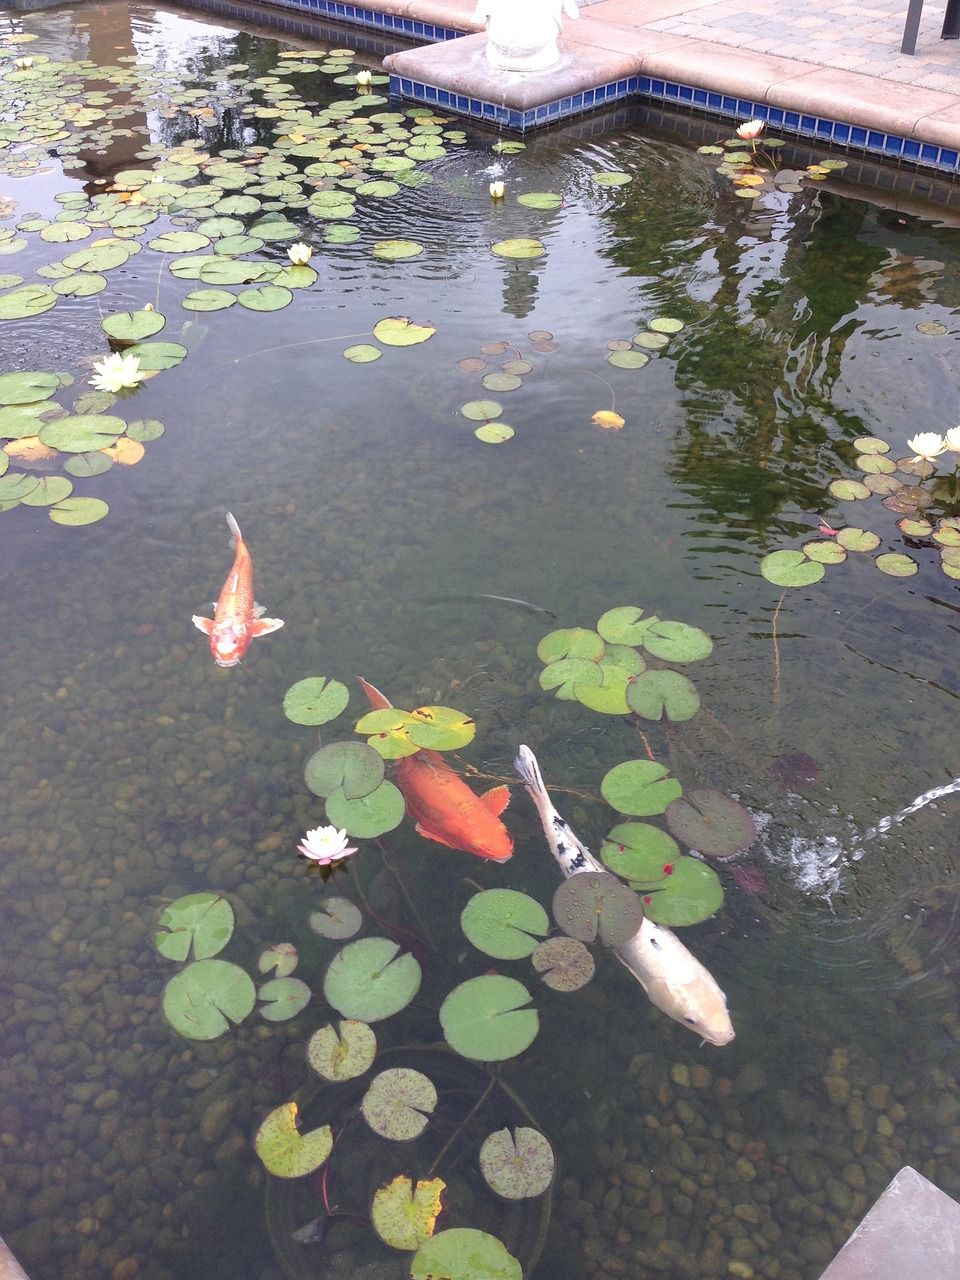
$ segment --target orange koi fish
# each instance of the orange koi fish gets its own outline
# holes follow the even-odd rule
[[[218,666],[227,667],[237,665],[245,655],[253,638],[269,634],[283,626],[283,620],[262,617],[263,607],[254,603],[253,586],[253,563],[237,522],[231,513],[227,512],[226,519],[232,535],[231,546],[235,547],[235,559],[214,607],[214,619],[193,615],[192,620],[195,626],[210,637],[210,651]]]
[[[416,820],[416,832],[425,838],[455,849],[498,862],[507,861],[513,854],[513,841],[499,816],[511,800],[508,786],[498,785],[479,797],[437,752],[421,748],[416,754],[394,761],[393,777],[404,798],[408,814]],[[374,709],[392,707],[385,695],[361,677],[356,677]]]

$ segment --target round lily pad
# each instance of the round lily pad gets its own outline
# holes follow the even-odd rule
[[[679,782],[670,776],[667,767],[656,761],[644,760],[622,762],[608,771],[601,783],[601,792],[605,800],[618,812],[634,816],[650,816],[664,812],[669,804],[683,793]]]
[[[409,715],[406,731],[411,741],[418,747],[439,751],[457,750],[469,744],[475,738],[476,724],[473,718],[455,708],[439,705],[417,707]]]
[[[560,207],[563,202],[563,197],[557,193],[549,192],[532,192],[522,194],[517,196],[517,203],[527,207],[543,210],[551,210]]]
[[[853,442],[854,448],[859,452],[863,454],[884,454],[890,451],[890,444],[882,439],[872,436],[864,436],[856,438]]]
[[[289,977],[277,977],[263,984],[259,990],[259,999],[264,1002],[259,1008],[260,1015],[269,1021],[285,1021],[293,1018],[306,1006],[311,996],[310,987],[300,979]]]
[[[539,239],[522,237],[498,241],[491,246],[492,252],[498,256],[513,259],[530,259],[542,256],[545,252],[545,246]]]
[[[557,698],[572,700],[579,696],[577,689],[583,690],[590,685],[598,686],[602,683],[603,675],[597,663],[581,658],[566,658],[548,664],[539,675],[539,686],[545,690],[557,689]]]
[[[249,976],[237,965],[218,959],[201,959],[189,965],[171,978],[163,990],[162,1005],[164,1013],[174,1030],[186,1038],[200,1040],[214,1039],[228,1030],[231,1024],[243,1021],[253,1009],[256,997],[255,987]]]
[[[170,369],[181,363],[187,354],[187,348],[179,343],[157,341],[139,343],[129,348],[126,354],[137,356],[142,370],[148,372]]]
[[[607,357],[607,363],[615,367],[627,369],[638,369],[649,363],[650,358],[645,352],[637,350],[618,350],[610,353]]]
[[[337,788],[326,800],[326,814],[329,822],[358,838],[371,838],[384,834],[400,825],[405,815],[405,804],[402,794],[393,783],[385,780],[374,790],[360,797],[347,796],[344,787]]]
[[[278,1177],[289,1178],[303,1177],[319,1168],[326,1160],[333,1147],[333,1135],[329,1124],[303,1135],[299,1132],[297,1102],[288,1102],[270,1112],[259,1126],[255,1139],[255,1149],[267,1171]]]
[[[646,650],[664,661],[683,663],[704,660],[713,651],[713,641],[707,633],[686,623],[651,619],[649,625],[643,629],[640,640]]]
[[[869,497],[870,491],[864,483],[851,479],[838,479],[831,482],[828,487],[828,492],[839,500],[861,500]]]
[[[460,411],[463,416],[474,421],[483,421],[496,418],[503,412],[503,406],[492,400],[474,400],[462,405]]]
[[[648,328],[655,332],[666,334],[673,334],[679,332],[685,327],[684,322],[676,318],[660,316],[648,322]]]
[[[537,938],[542,937],[550,930],[549,918],[541,905],[527,894],[510,889],[491,889],[475,894],[469,901],[461,914],[460,921],[464,934],[480,951],[499,959],[518,959],[531,954],[537,945]]]
[[[407,346],[419,344],[429,339],[436,331],[435,327],[416,323],[407,317],[389,317],[379,321],[374,327],[373,332],[378,341],[390,346]]]
[[[0,295],[0,320],[12,320],[37,316],[49,310],[57,304],[58,296],[49,285],[37,284],[26,284]]]
[[[654,923],[670,927],[682,927],[701,922],[714,914],[722,905],[724,894],[719,878],[713,868],[696,858],[683,856],[671,865],[671,874],[647,889],[643,898],[645,913]]]
[[[98,450],[73,455],[64,462],[64,468],[67,473],[77,478],[87,478],[101,474],[109,470],[113,464],[112,460],[103,453]]]
[[[556,890],[553,900],[553,914],[559,926],[566,934],[583,942],[599,941],[608,946],[619,946],[634,936],[640,928],[643,920],[643,907],[635,893],[609,872],[580,872],[566,879]]]
[[[787,587],[801,587],[811,585],[819,581],[824,576],[825,570],[823,565],[810,560],[801,551],[783,550],[767,554],[760,563],[761,575],[776,586]]]
[[[400,260],[419,256],[424,250],[424,246],[418,242],[406,239],[394,239],[390,240],[381,240],[374,243],[372,253],[376,257],[388,260]]]
[[[515,1200],[539,1196],[547,1190],[555,1176],[556,1160],[551,1145],[542,1133],[530,1127],[518,1127],[512,1133],[507,1127],[488,1135],[481,1146],[479,1154],[480,1169],[485,1181],[496,1194],[508,1200]]]
[[[615,874],[632,882],[647,884],[663,879],[665,866],[672,864],[680,855],[679,845],[666,831],[647,823],[621,823],[611,829],[601,847],[600,854],[603,863]]]
[[[382,354],[379,348],[371,344],[356,344],[344,349],[342,355],[352,363],[368,363],[381,358]]]
[[[63,500],[69,496],[73,489],[72,482],[62,476],[53,475],[39,478],[34,488],[20,499],[23,505],[32,507],[49,506]],[[22,440],[18,443],[22,445],[26,442]]]
[[[602,170],[596,171],[591,175],[597,184],[604,187],[616,187],[625,185],[633,180],[630,175],[620,171]]]
[[[918,572],[919,566],[917,562],[907,555],[900,553],[887,553],[876,557],[875,562],[877,568],[887,575],[895,577],[907,577],[912,576]]]
[[[64,452],[79,453],[97,450],[114,444],[124,431],[126,425],[122,418],[100,414],[87,414],[64,417],[42,425],[38,435],[44,444]]]
[[[209,288],[192,291],[181,298],[181,305],[188,310],[200,312],[212,312],[225,309],[233,305],[237,300],[237,296],[225,289],[219,288]]]
[[[400,946],[390,939],[373,937],[349,943],[338,952],[327,969],[323,986],[325,998],[342,1016],[368,1022],[377,1021],[391,1016],[408,1005],[419,989],[421,978],[420,965],[410,953],[400,954]]]
[[[427,1076],[416,1070],[401,1067],[388,1069],[378,1074],[371,1082],[361,1104],[362,1113],[370,1128],[383,1137],[396,1141],[407,1141],[418,1137],[427,1126],[431,1114],[435,1111],[438,1098],[436,1088]]]
[[[521,1265],[496,1237],[485,1232],[469,1228],[452,1228],[436,1234],[419,1247],[411,1263],[411,1280],[479,1280],[524,1280]]]
[[[331,896],[322,902],[318,911],[311,913],[309,920],[310,927],[321,936],[337,939],[343,939],[351,937],[358,932],[362,924],[362,915],[356,905],[348,899],[337,896]]]
[[[340,787],[347,799],[356,799],[369,795],[379,787],[384,778],[385,769],[382,756],[365,743],[355,742],[334,742],[313,752],[306,762],[304,773],[306,785],[313,794],[326,798],[332,796]]]
[[[621,716],[628,714],[630,709],[626,695],[631,677],[628,671],[614,663],[608,663],[604,660],[601,664],[588,664],[600,677],[599,684],[591,675],[586,682],[575,679],[572,685],[572,691],[574,698],[589,709],[602,714]],[[561,696],[564,691],[560,689],[557,696]]]
[[[549,664],[563,658],[574,658],[597,662],[603,656],[605,649],[604,641],[598,633],[584,628],[562,628],[551,632],[542,638],[537,647],[537,656],[543,662]]]
[[[722,858],[730,857],[749,848],[756,838],[756,829],[752,816],[737,800],[714,789],[696,789],[684,793],[683,797],[672,802],[666,810],[665,819],[672,834],[703,855]]]
[[[595,963],[592,953],[580,940],[569,937],[556,937],[547,939],[536,947],[531,956],[531,961],[535,970],[542,975],[544,984],[553,990],[561,992],[571,992],[579,989],[591,980],[595,972]]]
[[[165,317],[155,310],[143,310],[115,313],[104,318],[101,322],[101,328],[114,342],[135,343],[150,337],[161,330],[166,323]]]
[[[522,377],[504,372],[493,371],[482,376],[481,383],[485,390],[494,392],[503,393],[517,389],[522,386]]]
[[[669,339],[666,334],[643,331],[635,334],[632,340],[635,346],[647,350],[660,350],[668,345]]]
[[[272,969],[276,977],[288,977],[295,969],[299,961],[299,956],[296,946],[290,943],[276,943],[265,949],[258,958],[258,969],[260,973],[266,973]]]
[[[291,686],[284,695],[283,710],[287,718],[297,724],[312,726],[317,726],[335,719],[345,708],[349,701],[349,690],[341,682],[320,676],[303,679]]]
[[[364,1074],[374,1062],[377,1050],[376,1036],[372,1028],[364,1022],[353,1019],[343,1019],[336,1030],[332,1024],[325,1025],[314,1032],[307,1043],[307,1059],[313,1070],[328,1080],[341,1081],[352,1079]]]
[[[232,905],[224,898],[213,891],[183,896],[169,904],[160,915],[155,940],[156,947],[166,958],[175,961],[186,961],[192,945],[195,960],[210,958],[219,953],[229,941],[234,929],[234,914]]]
[[[207,235],[194,231],[179,230],[162,234],[148,242],[148,247],[158,252],[170,254],[174,253],[180,255],[193,253],[210,245],[211,241]]]
[[[263,285],[243,290],[237,296],[237,300],[241,306],[254,311],[267,312],[277,311],[289,305],[293,298],[293,292],[284,286],[274,285]]]
[[[530,1007],[530,995],[526,988],[516,980],[502,975],[484,975],[467,981],[454,988],[444,1000],[439,1012],[441,1026],[448,1044],[462,1056],[484,1062],[502,1061],[521,1054],[534,1040],[539,1030],[539,1018],[536,1010]]]
[[[837,532],[837,543],[848,552],[868,552],[873,550],[881,543],[878,534],[856,527],[844,527]]]
[[[40,372],[23,372],[0,374],[0,405],[10,405],[30,403],[45,400],[52,396],[60,386],[60,379],[56,373]]]
[[[491,444],[501,444],[515,437],[515,431],[513,427],[503,423],[497,423],[487,423],[476,428],[474,434],[477,439],[484,443]]]
[[[699,711],[701,703],[700,696],[695,686],[683,673],[667,669],[647,670],[631,679],[626,687],[626,701],[630,709],[650,720],[660,720],[664,718],[671,722],[681,722],[692,718]]]
[[[802,551],[810,560],[826,565],[842,563],[846,558],[846,551],[839,541],[833,541],[829,539],[815,539],[803,544]]]
[[[607,642],[630,646],[642,643],[645,632],[654,623],[658,621],[655,617],[643,618],[644,610],[636,606],[619,606],[609,610],[602,615],[597,624],[597,632]]]
[[[379,1237],[392,1248],[411,1251],[415,1250],[433,1235],[434,1226],[442,1208],[441,1197],[447,1185],[440,1179],[421,1180],[414,1185],[410,1177],[399,1175],[375,1192],[371,1208],[371,1222]]]
[[[103,500],[93,497],[81,497],[71,496],[49,508],[48,513],[51,520],[61,525],[80,526],[92,524],[104,518],[109,510],[108,504]]]

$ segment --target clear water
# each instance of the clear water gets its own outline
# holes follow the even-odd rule
[[[305,927],[325,889],[294,856],[297,839],[323,816],[300,778],[310,736],[282,716],[283,691],[303,675],[368,676],[403,706],[436,699],[475,714],[480,732],[463,757],[488,774],[507,777],[517,743],[531,743],[549,780],[576,789],[557,801],[581,836],[598,844],[611,812],[589,797],[610,765],[640,750],[633,727],[540,692],[535,644],[554,624],[591,626],[604,610],[625,602],[706,628],[717,646],[696,676],[707,710],[686,731],[652,738],[683,778],[733,790],[757,813],[762,835],[742,865],[762,874],[744,889],[727,868],[722,912],[683,936],[726,989],[738,1039],[712,1050],[655,1012],[629,977],[601,956],[599,980],[578,995],[543,999],[541,1037],[505,1074],[551,1137],[562,1161],[539,1274],[562,1277],[751,1275],[813,1280],[896,1170],[909,1162],[957,1195],[956,796],[920,811],[853,860],[857,832],[957,774],[957,592],[927,549],[912,580],[885,579],[863,555],[785,597],[758,574],[760,556],[808,537],[818,511],[843,522],[824,485],[852,468],[854,437],[880,435],[903,457],[906,435],[956,422],[958,234],[937,221],[815,187],[750,210],[705,158],[667,136],[572,129],[502,158],[481,133],[423,166],[433,184],[358,204],[356,244],[321,244],[323,224],[303,222],[320,280],[279,313],[187,314],[178,304],[187,289],[145,252],[111,274],[106,292],[2,327],[2,370],[64,368],[83,380],[104,350],[100,315],[154,302],[191,353],[122,404],[167,426],[140,462],[83,484],[111,505],[107,519],[84,529],[56,527],[40,507],[3,513],[2,885],[4,889],[0,1227],[33,1279],[406,1275],[404,1260],[347,1233],[322,1247],[291,1242],[291,1231],[318,1212],[317,1190],[267,1191],[250,1139],[261,1116],[308,1082],[301,1045],[325,1017],[318,979],[331,950]],[[557,879],[531,808],[519,789],[507,813],[517,855],[501,868],[426,843],[405,827],[361,851],[356,873],[377,912],[433,939],[421,1000],[385,1044],[435,1042],[438,999],[478,968],[455,923],[473,883],[520,887],[547,901]],[[230,955],[250,965],[264,942],[295,940],[318,994],[291,1024],[248,1023],[210,1045],[181,1041],[163,1021],[158,998],[171,970],[151,946],[158,908],[175,895],[208,887],[229,893],[240,921]],[[170,66],[184,79],[239,61],[264,74],[283,45],[177,12],[113,3],[0,20],[0,31],[39,34],[17,52]],[[217,594],[229,561],[224,510],[236,512],[255,556],[258,597],[287,623],[234,670],[217,669],[189,618]],[[145,140],[219,139],[197,118],[151,112],[80,170],[41,172],[3,183],[18,218],[58,211],[53,195],[132,166]],[[503,340],[535,365],[521,389],[499,396],[516,438],[497,448],[478,443],[459,406],[487,394],[456,362]],[[340,352],[390,314],[437,326],[430,342],[354,366]],[[611,368],[606,345],[666,313],[687,325],[642,371]],[[68,250],[33,237],[1,265],[26,276]],[[421,257],[393,264],[370,256],[374,240],[405,235],[425,244]],[[489,253],[493,240],[541,235],[546,255],[514,263]],[[801,751],[820,767],[813,784],[778,777],[775,761]],[[543,214],[513,202],[517,191],[562,191],[563,208]],[[508,200],[493,205],[487,189],[491,164],[503,164]],[[602,190],[590,175],[603,167],[629,173],[629,186]],[[623,431],[592,426],[614,393]],[[904,549],[892,522],[870,508],[887,549]],[[233,116],[220,126],[219,145],[247,142]],[[503,1213],[503,1234],[529,1237],[532,1223]],[[534,331],[551,331],[556,350],[536,352]],[[938,338],[917,332],[930,319],[947,326]]]

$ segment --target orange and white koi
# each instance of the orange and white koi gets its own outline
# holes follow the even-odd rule
[[[502,862],[512,857],[513,841],[499,816],[511,800],[508,786],[498,785],[479,797],[437,752],[421,748],[417,753],[394,761],[393,778],[404,798],[408,814],[415,819],[417,832],[425,838],[481,858]],[[361,677],[356,677],[374,709],[393,706],[380,691]]]
[[[231,546],[235,547],[235,559],[215,604],[214,619],[193,614],[192,621],[196,627],[210,637],[210,652],[219,667],[230,667],[238,664],[245,655],[253,638],[272,633],[284,625],[281,619],[262,617],[263,607],[255,603],[253,591],[253,562],[236,520],[228,511],[225,518],[232,535]]]

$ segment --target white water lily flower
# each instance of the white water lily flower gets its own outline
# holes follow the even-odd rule
[[[311,257],[313,252],[312,247],[300,241],[289,246],[287,250],[287,255],[293,265],[302,265],[307,263]]]
[[[495,200],[503,199],[505,192],[505,183],[501,180],[494,180],[489,185],[489,195]]]
[[[922,432],[907,440],[907,446],[915,455],[914,461],[930,462],[942,453],[947,446],[945,440],[940,434],[933,432]]]
[[[31,68],[33,64],[33,57],[21,57],[16,59],[14,65],[16,70],[25,70]]]
[[[94,373],[90,380],[91,385],[101,391],[116,393],[125,388],[136,387],[146,376],[140,367],[139,358],[135,355],[123,355],[119,353],[114,353],[93,364]]]
[[[298,852],[305,858],[322,867],[330,867],[357,852],[357,847],[349,845],[345,830],[329,825],[307,831],[303,839],[298,846]]]
[[[960,426],[956,426],[948,430],[945,435],[944,440],[947,449],[958,452],[960,452]]]
[[[364,69],[356,72],[356,81],[357,85],[362,87],[369,86],[372,80],[372,71]]]
[[[758,119],[753,119],[737,127],[736,132],[737,136],[742,139],[751,141],[756,139],[762,132],[765,126],[765,121]]]

